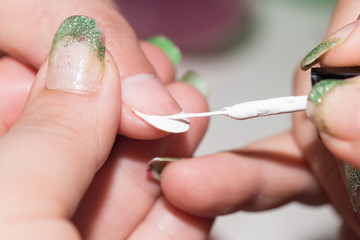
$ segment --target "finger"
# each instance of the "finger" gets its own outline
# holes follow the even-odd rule
[[[338,158],[334,157],[333,152],[335,152],[335,148],[337,148],[345,153],[339,153],[345,155],[346,149],[342,146],[329,146],[329,140],[325,134],[321,133],[321,140],[316,128],[312,122],[307,117],[305,113],[296,113],[293,118],[294,126],[294,135],[307,160],[311,169],[319,181],[328,196],[329,200],[337,210],[341,216],[343,216],[350,226],[354,229],[359,229],[358,220],[353,210],[348,192],[342,176],[342,168]],[[310,79],[310,77],[308,73],[298,71],[295,78],[295,86],[299,87],[295,91],[295,93],[304,91],[304,83]],[[336,143],[332,139],[330,142]],[[327,147],[323,146],[326,142]],[[332,150],[330,153],[328,149]],[[345,117],[340,115],[338,116]]]
[[[141,41],[140,45],[146,57],[150,62],[151,63],[163,84],[166,85],[174,81],[175,77],[175,69],[173,64],[170,59],[165,52],[155,45],[150,43],[146,41]]]
[[[327,53],[321,60],[321,64],[329,66],[343,66],[347,67],[352,66],[358,66],[359,64],[360,56],[352,49],[358,49],[359,45],[358,40],[360,37],[360,26],[358,20],[354,25],[352,31],[349,31],[349,35],[345,37],[344,42],[335,48]],[[355,0],[339,0],[334,12],[332,18],[328,31],[328,35],[333,32],[341,28],[347,24],[349,24],[357,20],[359,15],[360,3]],[[346,56],[352,56],[351,59]]]
[[[142,139],[152,139],[167,136],[164,132],[154,128],[135,115],[131,110],[133,108],[141,112],[160,115],[168,115],[181,112],[182,110],[179,105],[174,99],[166,90],[159,80],[157,74],[142,52],[135,34],[129,25],[118,12],[112,1],[87,1],[83,0],[77,1],[66,0],[61,2],[63,7],[59,9],[58,4],[54,2],[42,1],[21,1],[21,3],[12,1],[2,1],[0,4],[0,16],[6,21],[1,21],[0,27],[0,31],[8,33],[5,37],[0,38],[0,49],[5,51],[10,55],[22,60],[37,68],[46,56],[50,47],[52,38],[56,30],[62,21],[69,16],[81,14],[98,20],[102,24],[107,36],[106,40],[108,49],[112,54],[117,65],[122,83],[123,94],[122,123],[118,133],[131,137]],[[25,27],[24,23],[24,16],[30,16]],[[14,4],[21,4],[22,8],[17,8]],[[4,9],[12,9],[10,12]],[[36,34],[34,34],[34,29],[36,29]]]
[[[6,132],[19,118],[22,112],[35,75],[35,71],[22,63],[10,57],[4,57],[0,59],[0,98],[4,100],[0,102],[0,117],[1,115],[0,135]],[[156,70],[163,84],[170,84],[174,79],[174,69],[173,65],[168,57],[161,49],[154,45],[144,41],[140,44],[144,53]]]
[[[0,183],[1,195],[0,204],[1,220],[9,225],[8,231],[3,232],[1,238],[8,239],[49,239],[55,236],[59,239],[78,239],[73,227],[67,220],[73,213],[98,168],[103,164],[111,149],[117,132],[121,110],[119,105],[121,97],[120,92],[119,75],[114,61],[110,54],[98,50],[98,29],[86,28],[82,34],[87,34],[91,31],[95,31],[89,44],[81,40],[69,43],[69,47],[73,47],[71,54],[59,46],[49,57],[49,61],[42,66],[37,75],[24,111],[20,119],[0,140],[0,173],[2,181]],[[64,70],[60,72],[57,67],[63,64],[62,59],[54,57],[65,53],[70,55],[66,62],[71,64],[71,71]],[[88,73],[89,68],[99,70],[99,74],[94,77],[94,72]],[[46,231],[33,231],[43,227]],[[32,222],[33,217],[38,220]],[[74,72],[76,77],[74,81]]]
[[[360,150],[360,130],[358,109],[360,109],[359,97],[360,95],[360,78],[357,77],[352,79],[335,81],[336,80],[322,81],[314,86],[308,102],[308,114],[316,125],[320,131],[321,136],[324,143],[331,152],[344,161],[360,169],[360,163],[358,157]],[[328,91],[321,91],[321,94],[315,94],[320,88],[325,89]]]
[[[133,232],[129,238],[134,240],[141,239],[187,239],[198,240],[206,239],[213,221],[211,218],[206,218],[196,217],[181,211],[169,203],[165,199],[161,198],[155,202],[156,203],[139,227]]]
[[[190,213],[202,216],[214,216],[240,210],[258,211],[273,208],[293,200],[299,201],[311,204],[318,204],[324,201],[324,196],[316,181],[304,162],[303,157],[290,133],[288,132],[275,137],[256,143],[239,151],[220,153],[208,156],[200,157],[189,160],[184,160],[167,165],[162,174],[161,183],[162,189],[167,199],[176,206]]]
[[[358,11],[360,8],[360,4],[358,1],[350,0],[343,0],[338,2],[334,12],[332,20],[324,40],[317,46],[305,57],[301,63],[302,70],[306,70],[319,61],[323,67],[343,67],[358,66],[360,61],[360,55],[355,51],[354,53],[353,49],[358,49],[359,45],[360,31],[360,22],[358,16]]]
[[[194,151],[205,131],[207,124],[207,120],[201,118],[197,119],[191,119],[191,127],[189,131],[183,134],[171,135],[159,140],[145,141],[134,140],[125,137],[121,137],[117,140],[110,158],[96,176],[92,185],[86,194],[74,218],[75,222],[85,239],[123,239],[129,236],[146,216],[152,207],[156,200],[160,195],[160,189],[158,183],[146,176],[146,165],[149,160],[157,156],[189,157]],[[207,111],[207,106],[205,99],[201,96],[197,90],[186,84],[181,82],[176,82],[168,86],[169,90],[186,111]]]
[[[0,59],[0,99],[3,99],[0,102],[0,136],[6,132],[18,119],[23,110],[25,103],[33,81],[35,74],[34,70],[28,67],[21,63],[16,60],[9,57],[4,57]]]
[[[317,127],[312,126],[312,124],[303,113],[294,114],[294,130],[295,136],[308,161],[311,168],[329,197],[330,201],[344,218],[348,225],[360,236],[358,219],[352,209],[356,199],[354,195],[356,191],[358,180],[355,180],[358,172],[355,168],[351,167],[350,173],[352,173],[353,180],[348,193],[343,178],[344,173],[342,169],[343,161],[359,166],[356,156],[358,155],[357,140],[353,138],[356,135],[357,125],[348,125],[351,121],[355,122],[357,118],[356,114],[357,106],[353,105],[350,101],[356,101],[357,97],[353,94],[357,87],[354,86],[356,80],[344,80],[344,84],[349,84],[349,86],[344,88],[339,86],[338,82],[334,81],[328,81],[322,84],[324,92],[320,94],[314,94],[308,103],[308,113]],[[328,31],[327,38],[307,56],[316,56],[313,60],[320,57],[319,61],[322,66],[327,67],[345,67],[358,66],[359,60],[358,52],[353,50],[358,48],[356,41],[359,37],[359,21],[355,21],[357,18],[360,6],[358,1],[351,1],[343,0],[338,2]],[[304,88],[304,84],[309,84],[311,75],[298,72],[295,79],[295,92],[302,92]],[[340,90],[343,94],[347,92],[351,95],[342,95],[343,99],[338,99]],[[341,108],[342,112],[334,113],[328,112]],[[320,130],[321,141],[319,140],[316,127]],[[316,104],[312,101],[316,98],[321,101]],[[332,83],[333,86],[327,89]],[[340,102],[335,103],[335,99]],[[334,103],[334,107],[329,105]],[[351,85],[354,89],[350,90]]]

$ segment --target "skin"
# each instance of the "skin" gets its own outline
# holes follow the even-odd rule
[[[1,160],[0,239],[140,239],[144,236],[152,236],[156,239],[165,239],[181,235],[191,239],[204,239],[212,223],[212,218],[197,217],[179,210],[168,203],[161,194],[159,185],[146,176],[146,162],[158,155],[172,155],[191,156],[205,131],[207,122],[201,119],[192,121],[192,130],[185,134],[169,136],[143,123],[128,112],[122,100],[120,84],[123,79],[137,73],[152,73],[158,76],[162,84],[162,89],[186,111],[208,111],[206,102],[200,93],[188,84],[174,82],[174,68],[168,57],[158,48],[145,42],[140,44],[125,21],[109,1],[64,1],[63,12],[59,12],[58,3],[53,5],[47,1],[21,2],[1,1],[0,6],[2,19],[0,29],[10,35],[1,37],[0,49],[8,55],[0,59],[0,80],[2,100],[0,104],[0,154]],[[100,89],[93,95],[83,95],[46,89],[47,54],[50,49],[51,39],[61,21],[71,14],[86,14],[100,20],[106,32],[108,51],[105,56],[105,71]],[[30,25],[23,26],[23,20],[27,15]],[[24,34],[21,39],[10,34]],[[39,22],[40,16],[48,20]],[[133,138],[151,139],[146,141],[138,140]],[[129,137],[116,135],[120,132]],[[33,28],[38,30],[35,36]],[[22,4],[23,8],[16,8]]]
[[[11,55],[0,60],[1,84],[9,88],[5,93],[14,93],[18,98],[8,96],[8,101],[1,101],[0,110],[7,109],[6,114],[1,114],[1,128],[6,134],[0,139],[1,181],[0,188],[5,198],[0,199],[3,209],[1,219],[2,239],[49,239],[57,236],[61,239],[80,239],[79,232],[87,239],[140,239],[144,236],[165,239],[180,235],[188,239],[205,239],[213,218],[218,215],[240,210],[259,211],[278,207],[290,201],[297,201],[313,205],[331,203],[345,220],[339,238],[349,240],[359,239],[359,220],[352,210],[339,167],[339,159],[359,167],[357,138],[339,138],[335,132],[351,133],[351,125],[339,125],[345,118],[342,114],[325,115],[332,111],[323,111],[334,136],[321,132],[322,142],[318,137],[315,125],[302,113],[294,114],[292,129],[271,138],[259,141],[241,149],[182,161],[168,165],[163,172],[161,186],[167,200],[161,196],[159,186],[144,176],[146,161],[156,156],[190,156],[203,134],[205,123],[196,121],[192,122],[192,130],[184,135],[171,135],[163,139],[143,142],[125,137],[118,137],[111,153],[111,149],[117,129],[126,133],[124,110],[119,110],[119,103],[110,99],[120,99],[118,80],[127,74],[154,70],[144,56],[150,60],[164,84],[186,111],[206,111],[206,103],[197,91],[182,83],[173,83],[166,68],[159,62],[166,62],[166,56],[145,44],[140,48],[127,24],[107,7],[108,2],[103,1],[96,10],[99,21],[108,23],[115,19],[119,26],[126,26],[121,33],[129,37],[112,38],[114,60],[107,54],[110,63],[106,64],[107,77],[98,93],[86,99],[69,94],[45,90],[43,86],[45,64],[39,73],[23,114],[18,121],[35,72],[45,57],[51,40],[49,32],[55,33],[56,29],[51,19],[63,20],[66,16],[54,16],[50,14],[56,6],[48,6],[49,21],[45,23],[36,18],[44,13],[29,12],[35,15],[31,23],[39,27],[39,38],[23,29],[24,37],[19,40],[15,35],[0,40],[0,48]],[[357,32],[341,45],[330,51],[319,60],[323,66],[339,66],[346,57],[347,66],[357,65],[358,53],[353,51],[360,43]],[[333,15],[328,34],[355,20],[360,8],[360,3],[355,0],[340,0]],[[309,73],[298,70],[295,75],[294,94],[306,94],[310,91]],[[59,100],[76,109],[78,114],[64,114],[63,109],[50,104]],[[160,133],[147,127],[146,138],[160,138]],[[324,101],[324,106],[343,108],[348,105],[343,101],[328,104]],[[87,114],[93,110],[102,111],[97,115],[97,121],[89,121]],[[32,6],[22,9],[0,7],[0,9],[15,9],[20,17]],[[69,129],[65,123],[76,116],[80,119]],[[79,9],[79,1],[72,1],[66,8]],[[31,39],[37,48],[16,42]],[[139,63],[136,67],[124,60],[125,55]],[[102,126],[101,137],[106,141],[99,143],[99,131],[89,131]],[[97,1],[90,1],[89,9],[81,8],[89,14]],[[26,157],[19,159],[19,143]],[[89,137],[85,139],[74,133],[74,129]],[[29,184],[37,187],[34,192],[26,190]],[[14,21],[13,26],[20,28],[22,20]],[[353,94],[349,100],[355,104],[359,102]],[[44,124],[39,125],[36,120],[40,115]],[[0,26],[2,32],[9,30],[9,26]],[[346,115],[346,119],[356,119],[355,115]],[[97,102],[106,107],[99,109]],[[10,207],[15,203],[22,208]],[[14,167],[14,160],[21,162]],[[114,34],[109,27],[108,35]],[[133,54],[125,54],[125,49]],[[110,152],[110,158],[104,163]],[[48,138],[55,138],[49,143]],[[341,96],[334,95],[335,100]],[[223,199],[224,193],[229,197]],[[92,147],[89,151],[88,142]]]
[[[181,209],[193,214],[210,217],[242,210],[251,211],[258,211],[275,208],[291,201],[296,201],[312,205],[325,204],[332,204],[344,221],[343,226],[339,233],[339,239],[350,240],[360,238],[360,224],[358,216],[353,211],[342,175],[341,162],[346,162],[360,169],[359,152],[359,145],[358,114],[356,110],[360,108],[358,82],[336,87],[337,91],[328,94],[314,114],[321,114],[330,132],[325,133],[321,122],[313,122],[303,113],[297,113],[293,115],[293,126],[291,130],[279,134],[271,138],[258,141],[241,149],[189,159],[167,165],[162,174],[161,186],[165,195],[170,202]],[[357,27],[343,43],[319,58],[320,65],[325,67],[352,66],[359,66],[360,52],[354,50],[360,48],[360,27]],[[336,7],[325,38],[338,29],[356,20],[360,9],[360,1],[340,0]],[[298,68],[294,76],[294,95],[308,94],[310,90],[310,71],[304,72]],[[321,140],[318,138],[317,127],[320,131]],[[223,199],[224,194],[229,197]]]
[[[14,58],[37,70],[44,61],[49,52],[54,35],[62,21],[68,17],[74,15],[81,15],[90,16],[102,24],[105,34],[106,47],[112,54],[118,68],[121,82],[137,74],[146,73],[163,78],[163,76],[158,75],[153,66],[145,56],[132,29],[121,15],[115,4],[110,0],[93,0],[89,1],[81,0],[63,0],[61,9],[57,4],[42,0],[31,1],[20,0],[16,1],[0,1],[0,14],[4,20],[0,24],[0,31],[8,34],[0,39],[0,50]],[[150,127],[137,117],[131,111],[131,106],[141,111],[156,114],[172,114],[180,112],[181,108],[168,91],[160,84],[154,84],[154,81],[149,81],[141,85],[145,89],[151,89],[158,96],[162,97],[158,102],[165,102],[168,106],[161,108],[168,110],[162,113],[157,106],[146,106],[146,109],[142,109],[142,104],[133,99],[124,99],[122,110],[121,123],[118,133],[130,137],[140,139],[152,139],[166,136],[167,134]],[[128,95],[132,95],[137,93],[133,89],[125,90]],[[160,73],[166,75],[168,71],[175,72],[171,69]],[[24,26],[24,19],[27,19],[27,24]],[[151,102],[151,96],[146,101]]]

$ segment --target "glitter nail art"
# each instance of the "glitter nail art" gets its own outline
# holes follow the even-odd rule
[[[359,211],[360,197],[359,193],[360,194],[359,190],[360,186],[360,171],[352,166],[346,163],[343,164],[345,179],[348,191],[351,201],[354,211],[357,212]]]
[[[301,63],[301,69],[305,71],[306,70],[307,70],[317,63],[319,58],[324,54],[330,50],[336,47],[345,41],[345,40],[359,23],[360,23],[360,21],[359,20],[345,26],[329,36],[329,37],[318,45],[305,56]]]
[[[304,59],[302,60],[301,65],[302,70],[306,70],[317,63],[319,57],[331,49],[335,47],[339,44],[345,39],[342,38],[334,38],[336,39],[331,39],[321,43],[314,48],[310,53],[306,55]]]
[[[49,89],[53,89],[86,93],[89,92],[94,92],[99,88],[104,69],[104,59],[105,55],[104,36],[102,28],[94,19],[84,16],[73,16],[66,19],[60,26],[54,37],[49,58],[49,66],[47,86]]]

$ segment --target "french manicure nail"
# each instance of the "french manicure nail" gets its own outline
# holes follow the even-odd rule
[[[158,157],[149,161],[147,168],[148,175],[156,180],[160,181],[161,179],[161,174],[166,164],[173,162],[177,162],[181,160],[182,159],[177,158],[159,157]]]
[[[158,35],[148,39],[149,42],[155,45],[161,49],[165,52],[172,62],[174,66],[178,66],[181,61],[182,57],[182,55],[179,48],[177,47],[175,43],[168,38],[162,35]]]
[[[209,97],[210,89],[209,84],[198,74],[194,71],[190,71],[192,70],[188,71],[181,77],[180,81],[185,82],[191,85],[197,89],[198,89],[200,93],[202,93],[203,96],[207,98]]]
[[[149,114],[162,115],[169,115],[178,113],[182,111],[181,107],[179,105],[166,89],[160,81],[155,76],[150,74],[145,73],[141,74],[134,75],[122,81],[122,98],[124,103],[129,107],[141,112]]]
[[[354,212],[359,212],[360,210],[360,171],[352,166],[346,163],[343,163],[343,168],[345,180],[347,187],[348,192],[353,208]]]
[[[304,58],[301,63],[301,69],[305,71],[306,70],[307,70],[317,63],[319,58],[325,53],[330,50],[341,44],[350,34],[354,29],[360,22],[359,20],[356,21],[352,23],[351,23],[340,29],[331,35],[325,40],[323,41],[318,45],[308,54]]]
[[[76,15],[68,18],[61,24],[54,37],[49,58],[49,62],[47,84],[47,88],[51,89],[74,92],[81,93],[95,93],[100,86],[102,77],[104,70],[104,59],[105,55],[104,36],[103,31],[99,23],[89,17]]]

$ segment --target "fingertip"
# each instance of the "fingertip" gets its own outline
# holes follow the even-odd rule
[[[360,139],[360,124],[358,124],[360,115],[357,110],[359,107],[360,79],[359,77],[355,77],[343,80],[336,80],[330,79],[321,81],[313,86],[313,88],[309,96],[307,107],[307,113],[309,117],[315,124],[319,130],[336,138],[344,140],[353,140]]]
[[[183,159],[179,162],[168,164],[163,171],[161,177],[161,187],[165,196],[172,204],[181,209],[192,214],[200,216],[207,216],[207,217],[216,215],[217,209],[217,205],[211,196],[212,196],[211,191],[209,177],[206,171],[207,167],[205,166],[200,166],[201,172],[198,171],[200,163],[195,159],[188,160]]]
[[[204,95],[201,94],[201,92],[191,85],[187,83],[183,82],[175,82],[167,86],[170,92],[177,100],[184,110],[186,112],[205,112],[209,111],[209,106],[207,100]],[[205,132],[210,120],[207,116],[202,118],[190,118],[190,131],[195,129],[200,132]],[[198,127],[194,127],[195,124]]]
[[[167,85],[167,90],[185,112],[203,112],[208,110],[208,105],[206,100],[204,96],[196,89],[190,85],[186,83],[182,82],[175,82]],[[141,119],[133,112],[129,106],[123,105],[122,116],[122,122],[127,122],[129,125],[125,128],[119,129],[119,133],[123,135],[132,137],[133,138],[146,140],[147,139],[157,139],[162,138],[169,135],[169,133],[155,128],[148,123]],[[194,132],[194,134],[187,134],[193,136],[197,136],[195,141],[200,141],[207,127],[209,119],[207,118],[190,118],[190,132]],[[141,101],[141,97],[138,95],[139,101]]]
[[[183,210],[193,214],[206,217],[210,217],[230,213],[236,211],[248,201],[254,194],[257,190],[255,178],[258,176],[249,167],[247,173],[241,170],[240,166],[236,164],[237,160],[233,154],[229,153],[222,153],[203,157],[199,157],[188,160],[184,160],[167,165],[162,173],[161,182],[161,186],[164,194],[171,203]]]
[[[353,31],[349,35],[344,41],[335,48],[332,49],[325,54],[319,58],[319,62],[322,67],[343,67],[358,66],[360,61],[360,54],[353,49],[359,49],[360,45],[360,24],[357,24]]]

